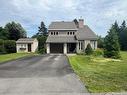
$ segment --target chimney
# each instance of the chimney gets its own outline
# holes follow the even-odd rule
[[[84,26],[84,19],[79,19],[79,28],[83,28]]]

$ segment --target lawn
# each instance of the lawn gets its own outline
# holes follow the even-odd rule
[[[122,59],[120,60],[107,59],[102,57],[97,57],[81,55],[69,56],[69,60],[71,65],[75,72],[79,77],[83,83],[84,83],[87,88],[89,92],[95,93],[104,92],[122,92],[127,91],[127,52],[121,52]]]
[[[0,62],[4,62],[15,59],[27,56],[31,56],[35,54],[33,53],[13,53],[9,54],[4,54],[0,55]]]

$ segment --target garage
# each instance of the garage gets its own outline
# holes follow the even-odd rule
[[[50,53],[63,53],[63,43],[50,43]]]

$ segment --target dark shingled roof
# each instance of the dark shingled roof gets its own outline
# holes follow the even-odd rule
[[[79,40],[86,40],[84,39],[96,40],[97,38],[96,34],[86,25],[84,25],[84,28],[79,28],[78,33],[77,31],[76,38]]]
[[[66,22],[63,21],[59,22],[52,22],[49,26],[48,30],[55,30],[53,29],[58,30],[67,30],[65,29],[72,30],[77,30],[77,28],[74,22]]]
[[[36,40],[36,38],[21,38],[17,40],[16,43],[33,43],[34,40]]]
[[[75,44],[76,40],[74,36],[62,36],[56,35],[58,36],[48,36],[47,40],[46,41],[47,43],[51,43],[49,42],[53,43],[57,43],[70,42],[74,42]]]

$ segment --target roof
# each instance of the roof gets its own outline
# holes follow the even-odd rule
[[[79,28],[78,33],[77,31],[76,38],[79,40],[86,40],[84,39],[96,40],[97,38],[96,34],[86,25],[84,25],[84,28]]]
[[[74,22],[73,21],[71,22],[66,22],[63,21],[59,22],[52,22],[49,26],[48,30],[77,30],[77,28]]]
[[[73,36],[62,36],[56,35],[58,36],[48,36],[48,37],[46,41],[48,43],[57,43],[70,42],[75,43],[76,41],[75,37]]]
[[[38,39],[35,38],[21,38],[17,40],[16,43],[32,43],[36,40]]]

